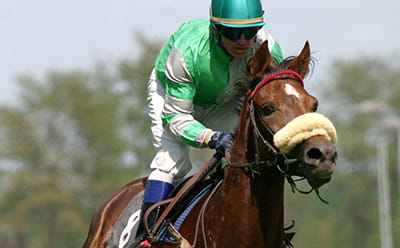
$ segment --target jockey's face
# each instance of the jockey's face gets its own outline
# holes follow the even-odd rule
[[[241,59],[245,57],[253,43],[254,38],[247,40],[244,34],[241,34],[239,38],[235,41],[231,40],[227,38],[223,35],[221,35],[221,38],[220,43],[231,56],[237,59]]]
[[[240,28],[228,27],[221,25],[216,25],[214,30],[216,34],[220,37],[220,43],[227,52],[233,57],[239,59],[243,58],[247,55],[248,51],[253,44],[254,38],[261,27],[260,26],[252,27]]]

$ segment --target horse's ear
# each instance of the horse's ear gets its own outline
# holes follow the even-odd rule
[[[250,68],[250,74],[253,78],[262,77],[261,73],[262,74],[270,67],[271,61],[271,55],[268,48],[268,41],[266,40],[257,50],[252,60],[252,62]]]
[[[309,43],[307,40],[301,52],[290,64],[289,69],[290,69],[297,72],[303,77],[307,74],[309,70],[309,66],[311,59],[311,53]]]

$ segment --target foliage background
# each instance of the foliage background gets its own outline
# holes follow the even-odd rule
[[[31,75],[21,75],[18,79],[20,91],[18,104],[0,106],[0,248],[80,247],[84,242],[91,218],[97,207],[111,194],[124,184],[145,174],[154,152],[152,145],[146,106],[146,84],[157,53],[162,43],[137,35],[141,51],[137,59],[123,58],[116,62],[100,61],[91,69],[65,71],[49,70],[45,78],[36,78]],[[318,90],[314,93],[320,100],[321,112],[329,116],[336,125],[339,137],[339,160],[337,170],[332,181],[321,189],[323,197],[330,201],[329,205],[322,204],[314,195],[292,194],[287,186],[286,203],[286,224],[295,219],[297,235],[294,241],[295,247],[359,247],[372,248],[379,247],[379,221],[376,171],[377,157],[375,144],[378,137],[384,137],[388,144],[391,194],[392,224],[393,234],[400,233],[400,222],[399,179],[397,175],[397,129],[389,125],[381,125],[389,117],[398,116],[400,104],[397,98],[400,92],[399,75],[399,61],[391,61],[386,57],[358,57],[352,61],[337,60],[332,62],[326,77],[310,87]],[[194,152],[194,160],[199,164],[208,157],[201,152]],[[394,234],[394,247],[400,246],[400,238]],[[359,109],[369,105],[367,114]]]

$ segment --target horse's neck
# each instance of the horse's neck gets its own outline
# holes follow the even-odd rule
[[[226,243],[222,244],[218,247],[253,247],[276,248],[283,247],[283,209],[284,177],[277,173],[266,173],[261,175],[257,175],[251,172],[250,168],[243,169],[230,167],[226,172],[224,180],[216,194],[213,198],[213,202],[209,217],[214,226],[218,238],[228,234],[232,239]],[[232,163],[239,163],[245,164],[253,161],[254,147],[254,140],[247,138],[251,135],[249,123],[243,123],[239,127],[235,142],[234,149],[231,159]]]
[[[214,197],[210,207],[208,217],[214,229],[213,232],[216,237],[223,237],[227,236],[231,237],[229,241],[217,241],[217,243],[222,242],[226,242],[216,247],[253,247],[276,248],[282,247],[283,241],[283,176],[273,175],[251,176],[242,169],[237,169],[231,168],[227,170],[224,181]]]

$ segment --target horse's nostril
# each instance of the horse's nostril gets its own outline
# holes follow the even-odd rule
[[[319,159],[322,157],[322,154],[320,150],[315,148],[311,149],[307,152],[307,155],[309,158],[318,160]]]

